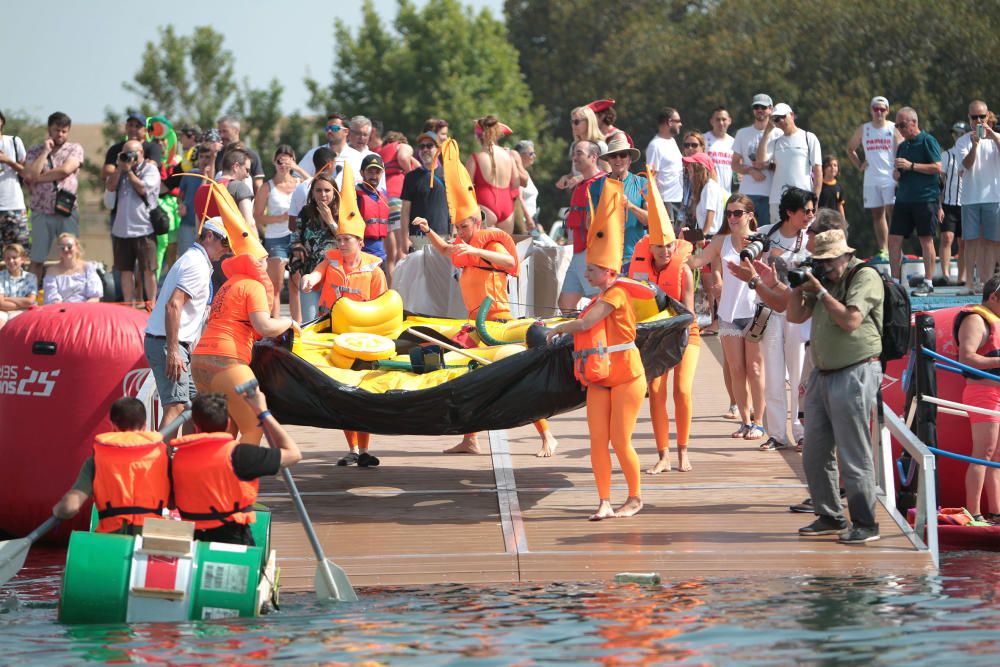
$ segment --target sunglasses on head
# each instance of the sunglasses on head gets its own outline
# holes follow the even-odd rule
[[[331,132],[338,132],[342,130],[344,126],[337,124],[330,124],[326,126],[326,131]]]

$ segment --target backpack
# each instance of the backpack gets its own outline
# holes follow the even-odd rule
[[[908,354],[910,346],[911,326],[911,306],[909,296],[905,288],[888,277],[872,265],[866,262],[855,267],[846,277],[845,296],[850,287],[851,280],[862,268],[870,268],[878,274],[882,282],[884,294],[883,317],[881,334],[882,340],[882,350],[879,358],[884,367],[888,361],[902,358]]]

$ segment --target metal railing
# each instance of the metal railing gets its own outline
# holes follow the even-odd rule
[[[883,403],[884,418],[877,435],[873,440],[876,445],[874,459],[878,499],[905,535],[918,550],[929,552],[934,567],[939,568],[939,552],[937,524],[936,471],[935,455],[911,432],[902,419]],[[895,468],[892,455],[891,436],[895,438],[910,455],[915,465],[919,465],[920,469],[917,479],[917,492],[914,525],[911,527],[905,516],[899,512],[896,503]]]

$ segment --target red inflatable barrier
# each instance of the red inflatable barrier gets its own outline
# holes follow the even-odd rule
[[[148,368],[143,351],[143,333],[148,315],[143,311],[105,303],[53,304],[28,311],[0,329],[0,473],[0,531],[22,537],[50,517],[52,507],[75,480],[82,462],[89,456],[94,435],[112,430],[108,415],[111,403],[126,394],[125,387],[135,381],[135,369]],[[76,520],[75,527],[85,529],[89,518],[89,506]],[[63,526],[56,537],[65,539],[71,527]]]

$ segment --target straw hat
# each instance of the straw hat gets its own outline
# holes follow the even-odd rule
[[[843,230],[836,229],[832,229],[818,234],[814,238],[814,251],[811,258],[819,260],[834,259],[846,254],[855,252],[855,249],[847,245],[846,238]]]
[[[600,199],[593,213],[588,232],[586,254],[586,262],[620,272],[624,248],[625,206],[624,183],[606,177]]]
[[[624,152],[628,152],[632,161],[634,162],[639,160],[641,155],[639,150],[629,145],[623,133],[619,133],[609,142],[607,150],[599,158],[606,161],[610,155]]]

